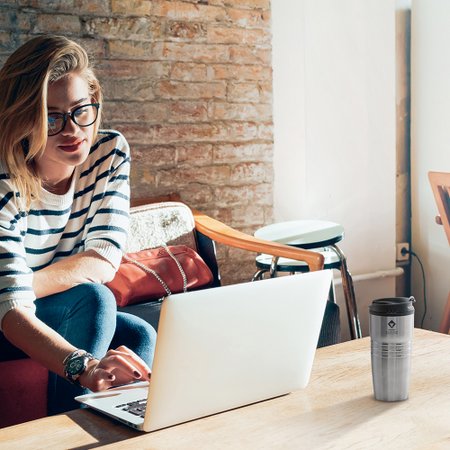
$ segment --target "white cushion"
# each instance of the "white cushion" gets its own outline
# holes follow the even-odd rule
[[[174,245],[186,245],[197,251],[197,247],[194,233],[195,227],[195,223],[191,210],[185,204],[176,202],[164,202],[134,207],[130,211],[130,225],[126,249],[127,252],[135,252],[143,249],[159,247],[163,244]]]

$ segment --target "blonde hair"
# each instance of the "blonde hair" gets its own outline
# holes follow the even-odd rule
[[[25,43],[10,56],[0,71],[0,160],[5,164],[15,188],[19,194],[19,209],[28,209],[32,200],[39,197],[41,181],[35,172],[33,161],[43,154],[47,140],[47,97],[48,85],[73,72],[80,74],[88,83],[90,95],[94,103],[101,103],[102,99],[101,87],[90,65],[87,53],[80,45],[62,36],[45,35],[37,37]],[[98,131],[101,117],[94,123],[94,137]]]

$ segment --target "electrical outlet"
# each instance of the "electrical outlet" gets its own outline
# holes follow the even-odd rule
[[[396,246],[396,261],[408,261],[410,256],[409,255],[410,246],[408,242],[404,242],[402,243],[397,243]]]

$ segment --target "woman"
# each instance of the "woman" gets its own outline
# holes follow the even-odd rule
[[[129,147],[123,136],[116,131],[99,131],[102,96],[99,83],[90,67],[86,52],[76,43],[60,36],[42,36],[30,40],[12,54],[0,71],[0,360],[14,359],[28,355],[48,368],[52,373],[49,380],[49,413],[53,414],[75,408],[77,404],[72,398],[89,390],[96,391],[137,380],[149,380],[156,335],[152,327],[137,317],[116,311],[115,297],[103,284],[112,279],[120,263],[128,225],[129,193]]]

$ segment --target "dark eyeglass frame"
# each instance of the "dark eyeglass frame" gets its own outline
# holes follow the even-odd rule
[[[60,117],[64,120],[62,126],[59,131],[53,133],[47,132],[47,136],[55,136],[63,131],[67,123],[68,117],[78,126],[83,128],[88,127],[92,125],[97,121],[98,117],[98,112],[100,108],[100,103],[90,103],[82,105],[76,107],[73,111],[65,113],[51,113],[51,115]],[[95,113],[95,118],[91,123],[84,125],[79,124],[75,116],[76,112],[81,109],[85,108],[91,106],[95,108],[96,115]]]

